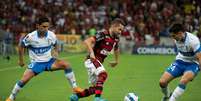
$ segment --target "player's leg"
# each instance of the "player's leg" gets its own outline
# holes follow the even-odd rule
[[[187,84],[192,80],[193,80],[194,76],[195,76],[193,72],[192,71],[189,71],[185,72],[180,81],[180,83],[176,88],[173,93],[172,96],[171,96],[169,101],[176,101],[177,98],[181,96],[184,92]]]
[[[100,91],[99,87],[97,90],[97,86],[91,86],[88,88],[83,90],[82,92],[71,95],[70,100],[71,101],[78,101],[80,98],[87,97],[94,94],[98,91]],[[99,97],[95,97],[95,100],[93,101],[108,101],[100,97],[100,93],[98,93]],[[101,91],[102,93],[102,88]]]
[[[57,70],[64,70],[65,76],[69,82],[72,87],[74,92],[79,92],[83,91],[81,88],[77,87],[76,80],[74,73],[69,63],[64,61],[65,60],[61,60],[57,59],[56,60],[52,60],[53,63],[50,67],[52,68],[50,70],[54,71]]]
[[[6,49],[6,44],[7,43],[3,42],[3,58],[7,59],[6,58],[6,52],[7,54]]]
[[[100,98],[102,94],[104,82],[106,81],[107,77],[107,72],[106,72],[104,67],[99,61],[95,59],[96,60],[91,60],[92,64],[92,67],[96,69],[95,70],[94,72],[96,76],[95,91],[95,97]]]
[[[17,82],[14,87],[9,97],[6,101],[14,101],[16,97],[16,96],[20,90],[24,87],[25,84],[28,83],[28,82],[31,78],[35,76],[34,72],[30,69],[26,69],[20,81]]]
[[[182,77],[179,84],[174,91],[170,99],[170,101],[176,101],[176,99],[184,93],[186,86],[189,82],[193,80],[198,73],[200,69],[199,70],[199,65],[195,63],[182,62],[183,66],[182,67],[184,70]]]
[[[93,85],[91,86],[90,87],[83,90],[82,92],[71,95],[70,100],[71,101],[78,101],[79,98],[87,97],[91,95],[95,94],[96,87],[95,86],[97,80],[97,76],[95,74],[95,69],[96,69],[91,61],[91,59],[90,61],[89,59],[85,61],[85,67],[87,68],[88,76],[89,83]]]
[[[102,93],[103,89],[103,85],[107,78],[107,72],[105,71],[101,72],[98,74],[98,76],[96,84],[95,97],[95,101],[106,101],[106,100],[101,98]]]
[[[163,72],[165,73],[161,76],[159,83],[161,90],[164,95],[163,99],[161,100],[164,101],[168,100],[168,99],[170,95],[170,92],[168,86],[169,82],[173,80],[174,78],[170,73],[166,71],[167,72]]]
[[[163,96],[162,101],[167,101],[169,99],[170,95],[171,95],[169,90],[168,87],[169,82],[175,78],[181,76],[184,70],[181,68],[179,67],[183,67],[182,66],[180,62],[176,60],[176,61],[169,66],[166,70],[164,74],[162,75],[160,80],[159,82],[161,89],[161,90],[164,95],[164,98]]]
[[[102,99],[101,98],[102,91],[103,89],[103,85],[107,77],[107,74],[103,66],[99,61],[95,60],[96,61],[92,61],[89,59],[85,61],[85,65],[88,71],[89,79],[92,84],[94,84],[94,85],[90,87],[87,89],[86,89],[82,92],[74,94],[71,97],[71,101],[78,101],[79,98],[87,97],[91,95],[95,94],[95,101],[97,100],[100,101],[106,101]],[[97,80],[94,80],[95,79]]]

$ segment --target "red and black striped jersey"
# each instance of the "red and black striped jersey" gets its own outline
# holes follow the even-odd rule
[[[119,42],[119,37],[112,37],[109,32],[110,31],[101,31],[103,32],[99,32],[94,36],[95,40],[95,43],[93,49],[96,59],[97,59],[102,63],[107,56],[110,51],[114,48],[114,50],[117,50],[119,46],[118,44]]]

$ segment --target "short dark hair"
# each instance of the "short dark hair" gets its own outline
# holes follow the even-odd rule
[[[183,25],[179,23],[176,23],[172,25],[169,30],[170,33],[177,33],[181,31],[182,33],[184,30],[184,29]]]
[[[36,23],[40,25],[41,24],[45,22],[49,22],[49,19],[46,17],[40,17],[37,21]]]
[[[115,18],[111,23],[111,25],[117,24],[121,24],[125,26],[126,25],[124,21],[123,20],[119,18]]]

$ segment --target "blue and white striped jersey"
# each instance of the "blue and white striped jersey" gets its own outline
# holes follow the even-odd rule
[[[23,46],[27,47],[29,51],[29,55],[31,62],[45,62],[49,61],[52,57],[51,52],[53,46],[57,43],[57,39],[55,34],[51,31],[48,30],[45,34],[45,37],[39,37],[38,34],[37,30],[35,31],[34,31],[28,34],[22,39],[21,44]]]
[[[185,62],[194,62],[198,64],[199,64],[195,56],[196,53],[201,52],[201,48],[199,38],[194,35],[188,32],[185,32],[185,37],[184,42],[176,41],[175,39],[175,43],[178,51],[178,55],[176,56],[176,60],[181,60]]]

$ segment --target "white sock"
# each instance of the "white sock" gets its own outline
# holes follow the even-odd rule
[[[170,96],[170,92],[168,87],[164,87],[166,88],[161,88],[161,90],[165,97],[169,97]]]
[[[178,86],[177,87],[174,91],[172,95],[169,100],[170,101],[176,101],[177,98],[181,96],[184,92],[186,90],[183,89]]]
[[[19,83],[16,83],[9,97],[11,100],[14,100],[18,92],[22,89],[18,84]]]
[[[77,86],[75,76],[72,70],[71,72],[65,73],[65,75],[69,82],[72,88],[78,87]]]

